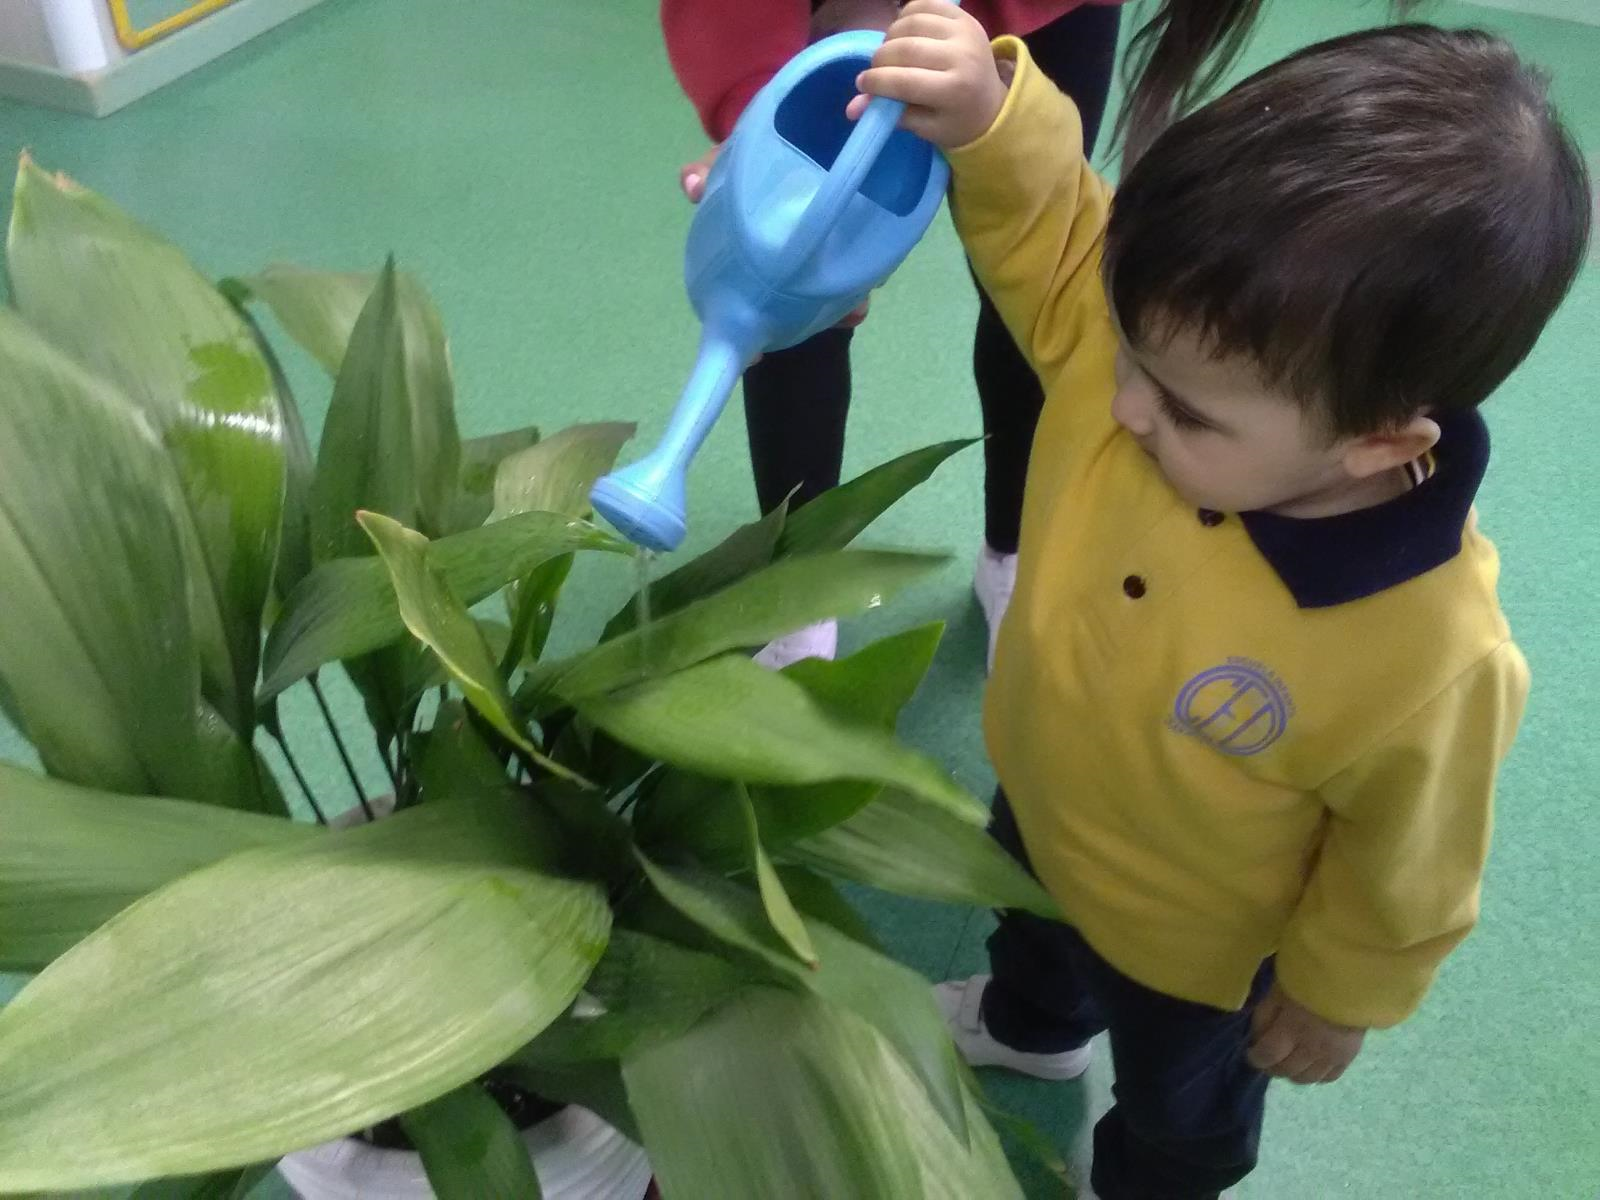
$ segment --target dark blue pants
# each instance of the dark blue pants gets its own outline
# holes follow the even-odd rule
[[[1124,976],[1098,955],[1072,926],[1009,910],[987,943],[994,977],[984,996],[983,1015],[989,1032],[1003,1044],[1025,1051],[1058,1052],[1078,1047],[1101,1031],[1109,1031],[1114,1071],[1113,1106],[1095,1128],[1092,1185],[1100,1200],[1210,1200],[1248,1174],[1256,1162],[1268,1078],[1245,1062],[1251,1014],[1273,980],[1270,960],[1259,970],[1244,1010],[1229,1012],[1167,996]],[[1032,870],[1007,799],[997,792],[990,832],[1021,865]]]

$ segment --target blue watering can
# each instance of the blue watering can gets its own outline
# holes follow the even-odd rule
[[[650,550],[669,551],[681,544],[686,532],[685,470],[722,410],[745,367],[760,353],[792,346],[839,322],[893,272],[927,230],[945,193],[950,170],[932,145],[897,127],[904,105],[875,97],[853,125],[844,114],[856,81],[883,40],[880,32],[850,31],[817,42],[790,61],[749,103],[711,171],[687,239],[685,285],[703,329],[696,362],[660,444],[644,458],[599,480],[590,494],[594,509],[633,542]]]

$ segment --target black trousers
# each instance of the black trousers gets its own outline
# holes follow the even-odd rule
[[[792,492],[800,505],[839,483],[851,386],[849,351],[853,331],[833,328],[789,349],[770,353],[745,372],[743,389],[753,471],[761,510],[767,513]],[[989,546],[1002,553],[1016,552],[1028,459],[1043,400],[1042,389],[982,289],[973,347],[973,369],[986,435],[985,532]],[[1114,64],[1120,8],[1090,5],[1072,11],[1024,39],[1039,68],[1073,99],[1082,114],[1086,152],[1093,148],[1103,116]]]
[[[987,944],[994,978],[984,994],[983,1015],[988,1031],[1003,1044],[1026,1051],[1053,1052],[1076,1048],[1101,1031],[1109,1031],[1114,1071],[1114,1105],[1095,1127],[1092,1187],[1101,1200],[1210,1200],[1248,1174],[1256,1163],[1268,1079],[1245,1062],[1252,1013],[1274,978],[1270,959],[1261,966],[1244,1009],[1230,1012],[1164,995],[1127,978],[1097,954],[1072,926],[1008,910]],[[1023,866],[1032,870],[1007,799],[999,792],[992,811],[991,834]]]

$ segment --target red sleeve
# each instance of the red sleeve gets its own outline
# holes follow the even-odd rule
[[[660,17],[669,60],[681,87],[692,102],[709,137],[719,142],[725,139],[748,101],[785,63],[807,45],[810,16],[809,0],[661,0]]]

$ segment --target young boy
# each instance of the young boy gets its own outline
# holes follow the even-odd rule
[[[989,945],[993,974],[940,986],[940,1000],[968,1060],[1062,1080],[1085,1070],[1090,1036],[1109,1029],[1117,1102],[1096,1129],[1092,1185],[1102,1199],[1214,1197],[1253,1168],[1269,1075],[1310,1083],[1339,1078],[1369,1029],[1394,1025],[1415,1010],[1441,961],[1474,924],[1495,776],[1522,711],[1528,675],[1496,602],[1496,551],[1476,529],[1471,507],[1488,459],[1488,432],[1475,410],[1530,350],[1581,264],[1590,204],[1581,161],[1548,106],[1542,81],[1492,36],[1408,26],[1318,45],[1264,71],[1169,130],[1130,171],[1117,196],[1083,162],[1076,113],[1010,38],[989,45],[975,22],[942,0],[909,3],[859,87],[909,103],[906,125],[949,152],[955,220],[978,274],[1048,391],[1027,485],[1018,580],[986,706],[987,739],[1001,784],[994,832],[1050,888],[1068,924],[1007,913]]]

